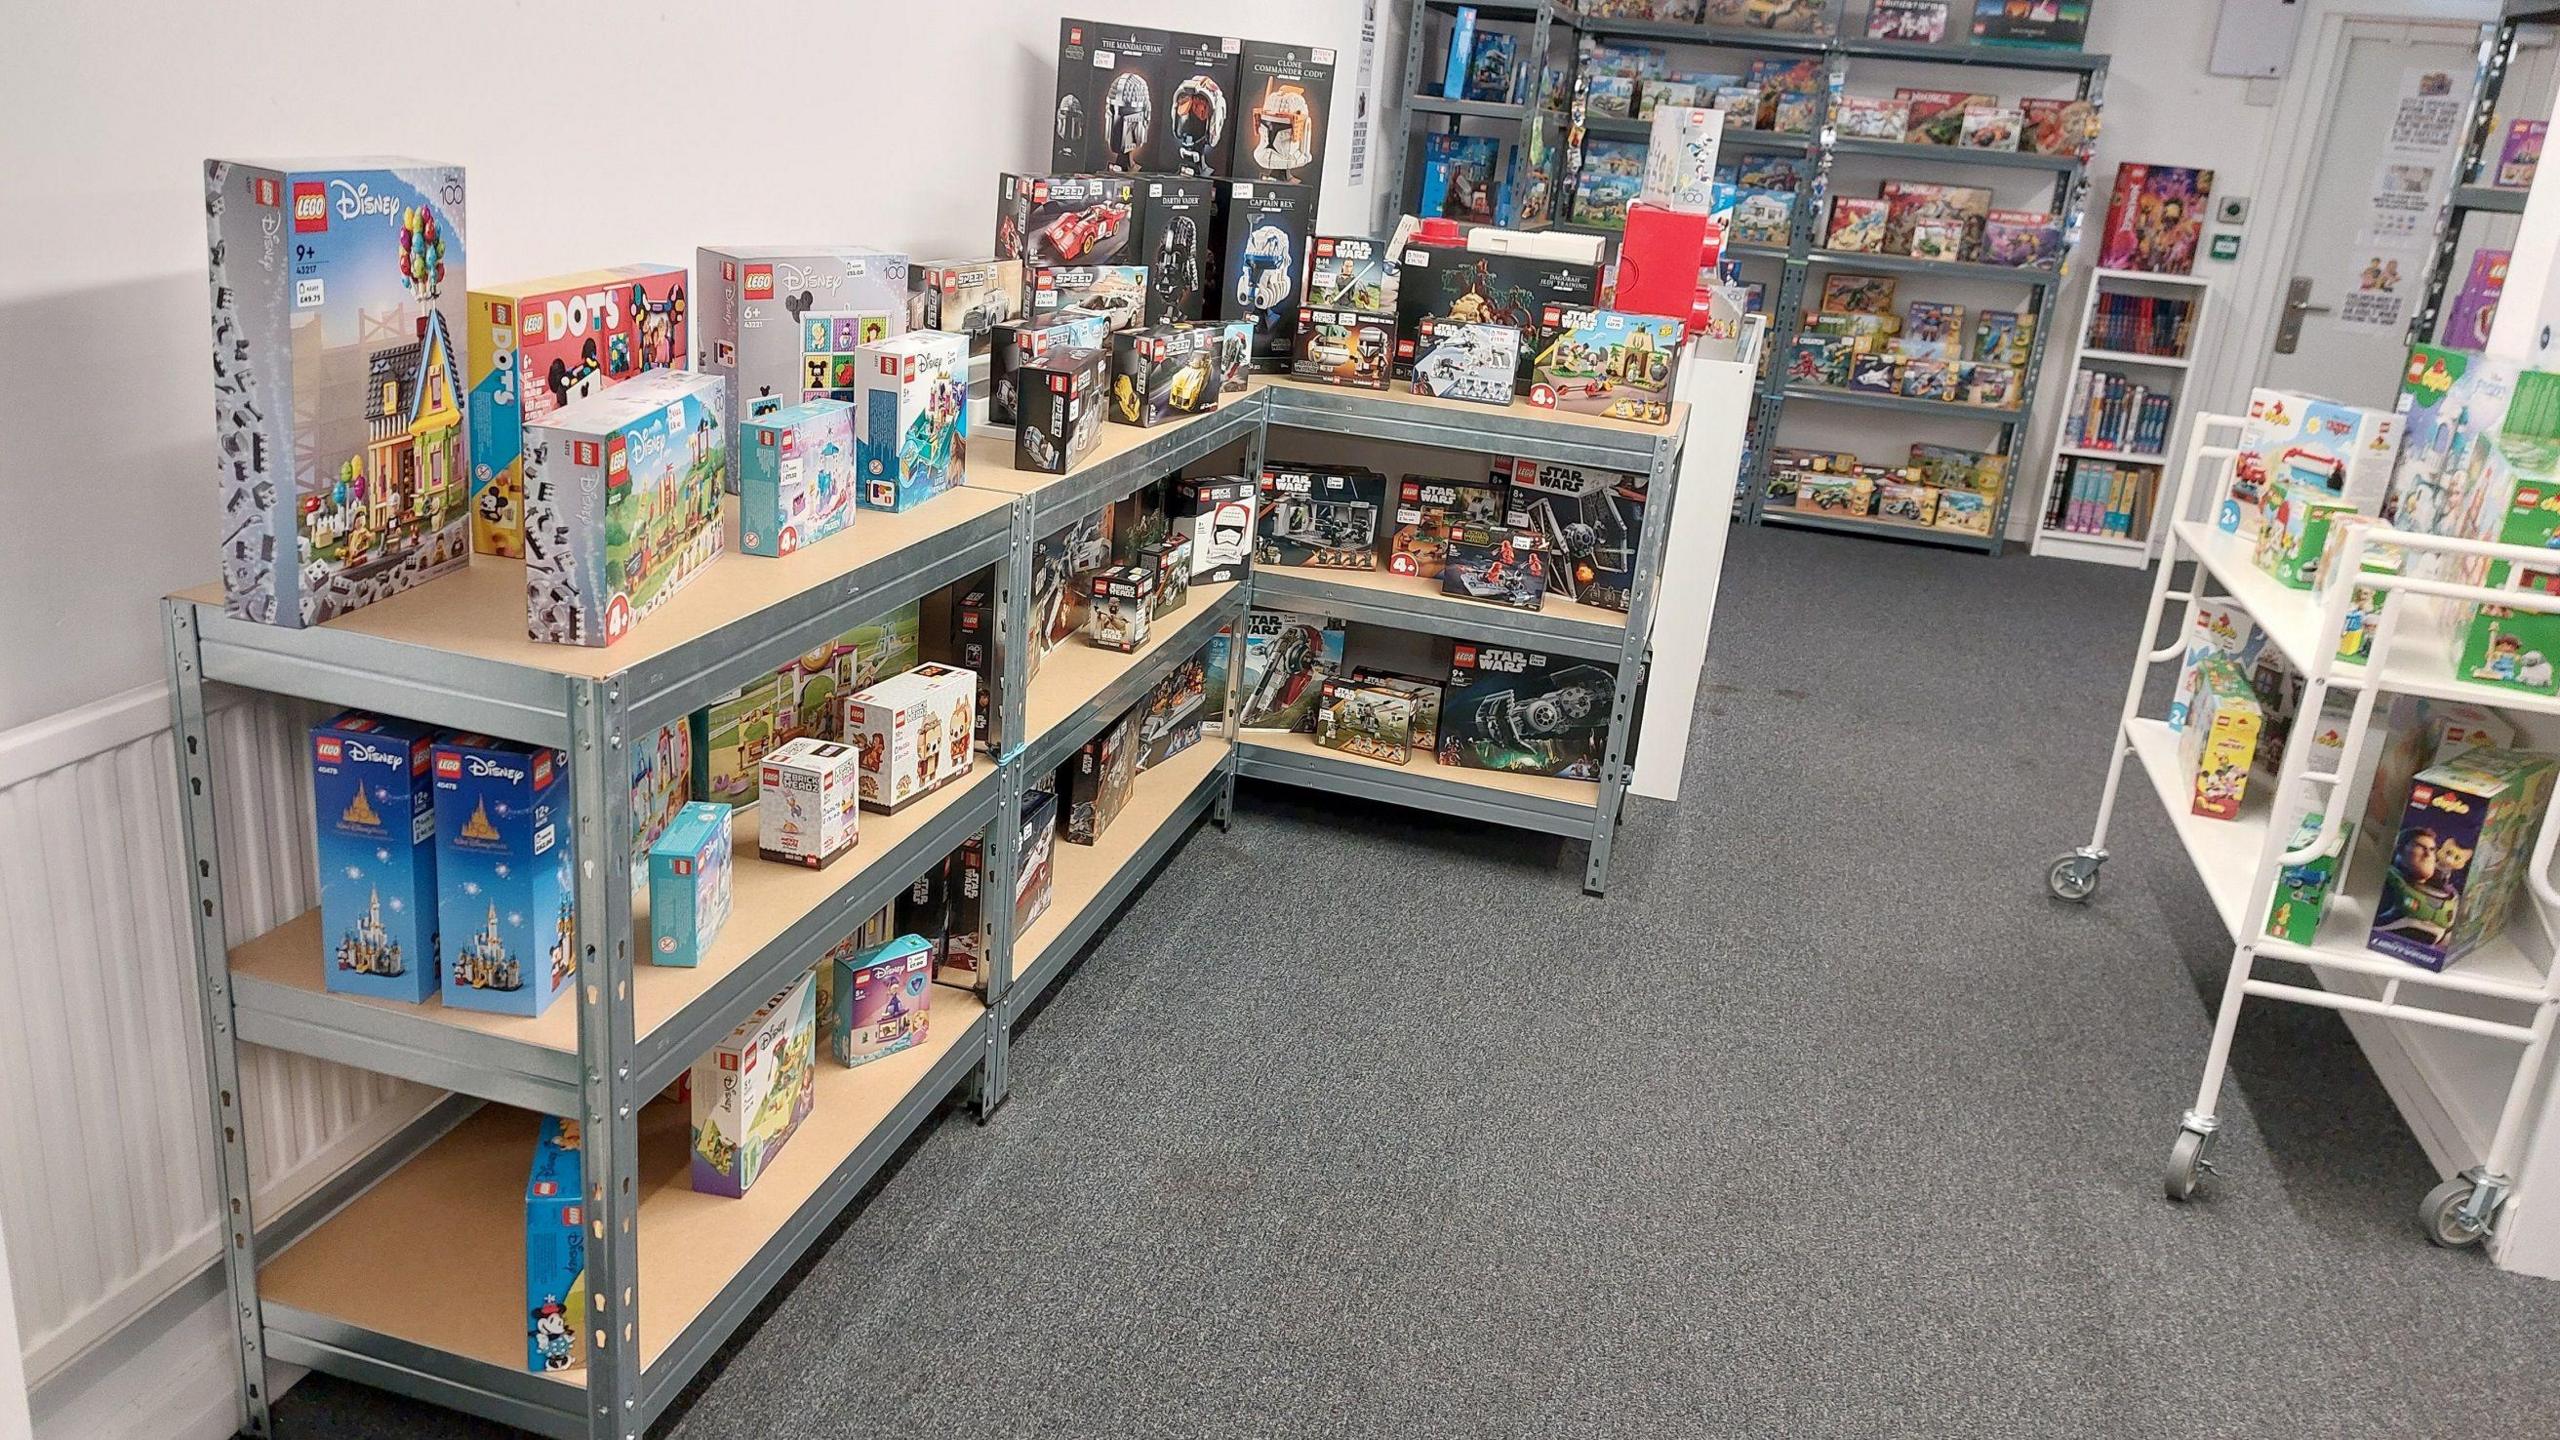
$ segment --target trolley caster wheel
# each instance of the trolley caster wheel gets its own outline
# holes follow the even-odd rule
[[[2182,1130],[2175,1140],[2163,1174],[2165,1197],[2174,1202],[2184,1202],[2191,1198],[2199,1186],[2203,1175],[2211,1172],[2212,1167],[2205,1154],[2208,1136],[2189,1130]]]
[[[2443,1182],[2429,1191],[2419,1206],[2419,1218],[2427,1239],[2437,1246],[2450,1249],[2466,1248],[2480,1243],[2489,1233],[2492,1222],[2474,1222],[2465,1211],[2478,1185],[2466,1174]]]
[[[2076,850],[2055,859],[2048,870],[2048,886],[2056,898],[2075,903],[2084,902],[2098,890],[2103,857],[2085,850]]]

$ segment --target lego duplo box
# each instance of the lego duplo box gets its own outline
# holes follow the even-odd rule
[[[2401,419],[2396,414],[2264,387],[2253,391],[2232,468],[2230,485],[2217,507],[2215,525],[2223,532],[2254,540],[2263,518],[2268,487],[2281,479],[2324,490],[2363,514],[2379,510],[2401,442]]]
[[[535,1373],[573,1369],[582,1361],[586,1311],[586,1205],[579,1121],[544,1115],[541,1119],[525,1192],[525,1294],[528,1370]]]
[[[740,548],[749,554],[776,558],[851,527],[859,480],[854,407],[837,400],[807,401],[745,424],[740,498]]]
[[[861,347],[858,366],[857,439],[862,481],[858,500],[865,509],[905,511],[965,482],[969,358],[966,337],[941,332],[920,330]]]
[[[2263,711],[2245,673],[2226,655],[2214,650],[2197,659],[2188,711],[2179,733],[2182,770],[2190,777],[2192,814],[2229,821],[2239,816],[2263,723]]]
[[[572,798],[565,758],[554,751],[476,735],[458,735],[437,742],[433,762],[443,1003],[448,1007],[527,1016],[540,1015],[573,981],[577,958]]]
[[[1063,836],[1070,844],[1095,845],[1126,804],[1136,771],[1138,718],[1134,710],[1117,718],[1067,762],[1060,783],[1060,799],[1065,819]]]
[[[1379,564],[1378,545],[1387,517],[1388,481],[1379,471],[1274,465],[1266,468],[1262,477],[1260,524],[1254,558],[1259,564],[1340,569],[1377,569]]]
[[[894,814],[913,801],[969,774],[973,762],[976,677],[964,669],[930,662],[851,694],[844,702],[841,726],[846,742],[856,748],[859,760],[859,796],[863,807]]]
[[[2468,486],[2453,534],[2551,553],[2560,539],[2560,438],[2560,374],[2532,371],[2519,375],[2500,430],[2474,440]],[[2554,663],[2560,662],[2560,614],[2514,606],[2461,602],[2454,612],[2460,647],[2456,674],[2462,679],[2544,695],[2560,691]],[[2560,597],[2560,555],[2550,569],[2467,555],[2457,562],[2454,576],[2460,583],[2521,591],[2541,599]]]
[[[733,863],[730,805],[705,802],[688,803],[650,848],[648,870],[652,964],[677,967],[698,967],[731,914]]]
[[[1171,493],[1170,532],[1190,541],[1191,579],[1202,584],[1225,583],[1242,578],[1250,564],[1258,486],[1242,476],[1194,477],[1177,481]]]
[[[470,470],[461,344],[466,319],[464,170],[401,157],[303,161],[206,161],[205,168],[222,577],[228,614],[291,628],[320,623],[459,568],[471,553]]]
[[[688,272],[683,268],[636,263],[469,291],[468,378],[473,542],[478,553],[507,557],[523,556],[522,461],[526,426],[541,423],[556,411],[648,370],[682,368],[690,358],[687,320]]]
[[[766,754],[759,766],[759,857],[813,869],[824,868],[856,845],[858,837],[858,796],[862,778],[854,745],[803,735]]]
[[[1390,536],[1387,568],[1394,574],[1429,579],[1439,578],[1445,565],[1451,528],[1466,522],[1503,524],[1509,507],[1498,464],[1495,478],[1487,482],[1471,482],[1435,476],[1406,475],[1399,482],[1395,529]]]
[[[1712,108],[1667,106],[1654,110],[1639,202],[1678,212],[1711,213],[1716,209],[1717,175],[1724,115]]]
[[[2473,748],[2420,772],[2409,791],[2368,943],[2376,951],[2438,972],[2500,933],[2520,887],[2552,787],[2556,767],[2550,757],[2526,752]]]
[[[2308,945],[2313,942],[2347,855],[2352,853],[2354,825],[2343,821],[2333,849],[2308,861],[2281,866],[2265,929],[2266,933],[2295,944]],[[2316,839],[2324,819],[2320,812],[2310,812],[2291,832],[2286,851],[2302,848]]]
[[[2279,478],[2267,489],[2261,525],[2252,549],[2255,566],[2289,588],[2308,591],[2317,587],[2321,561],[2329,548],[2332,534],[2340,525],[2358,513],[2352,505],[2331,495],[2325,488],[2296,479]]]
[[[855,370],[859,348],[904,331],[907,317],[908,263],[905,254],[850,246],[704,247],[698,251],[696,281],[705,303],[696,338],[697,369],[728,380],[722,416],[728,433],[735,434],[740,423],[812,398],[856,402]],[[738,481],[733,469],[727,483],[732,490]]]
[[[1440,762],[1464,767],[1597,780],[1614,700],[1613,674],[1604,667],[1534,652],[1462,642],[1453,647],[1449,682],[1443,692],[1439,731]]]
[[[934,945],[921,935],[906,934],[833,960],[827,1020],[832,1058],[839,1064],[851,1068],[924,1043],[929,1034]]]
[[[1167,324],[1112,335],[1112,420],[1146,428],[1216,409],[1221,394],[1216,377],[1216,333],[1200,326]]]
[[[1640,477],[1520,457],[1494,463],[1494,473],[1509,475],[1509,525],[1543,535],[1549,545],[1549,588],[1566,599],[1624,613],[1630,609],[1648,493]]]
[[[709,566],[723,550],[722,481],[729,445],[721,417],[724,382],[717,377],[670,370],[649,373],[559,411],[527,431],[525,466],[527,634],[535,640],[589,646],[608,646]]]
[[[435,732],[431,727],[349,711],[314,727],[311,733],[316,852],[327,991],[422,1003],[438,989],[436,843],[430,768]]]
[[[741,1198],[765,1174],[813,1106],[815,1081],[816,999],[814,975],[805,974],[739,1025],[722,1043],[693,1063],[690,1079],[692,1157],[691,1186],[699,1192]]]

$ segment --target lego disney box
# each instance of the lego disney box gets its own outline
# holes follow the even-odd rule
[[[802,974],[791,986],[765,1003],[715,1048],[695,1061],[690,1073],[691,1133],[691,1188],[700,1193],[742,1198],[771,1165],[814,1105],[817,989],[814,974]]]
[[[857,500],[862,508],[889,511],[909,510],[965,482],[969,373],[967,337],[939,331],[918,331],[864,346],[859,353],[856,438],[862,483]]]
[[[726,382],[716,376],[657,370],[561,410],[528,431],[525,458],[527,624],[530,639],[586,646],[608,646],[710,565],[725,547],[721,495],[730,444],[723,416]]]
[[[328,948],[324,987],[329,991],[420,1003],[438,990],[436,848],[430,765],[435,730],[412,722],[349,711],[322,723],[311,731],[316,850],[323,942]]]
[[[695,337],[698,370],[729,381],[722,416],[730,434],[742,419],[757,418],[804,400],[826,398],[857,403],[855,372],[859,348],[905,331],[909,264],[905,254],[854,246],[703,248],[698,251],[696,283],[704,304]],[[734,492],[739,477],[732,470],[726,484]]]
[[[460,349],[465,324],[464,171],[457,167],[403,158],[267,162],[207,160],[205,170],[222,576],[227,613],[289,628],[317,624],[465,565],[470,553],[470,470]]]
[[[533,1373],[573,1369],[582,1353],[586,1311],[585,1198],[579,1121],[546,1115],[541,1121],[525,1193],[525,1296],[528,1342],[527,1369]]]
[[[854,517],[858,467],[854,408],[840,401],[815,399],[747,423],[740,443],[744,451],[740,497],[740,549],[749,554],[779,558],[850,527]]]
[[[508,557],[523,556],[522,455],[525,428],[644,370],[682,368],[689,358],[686,318],[689,276],[683,267],[627,265],[469,291],[468,378],[473,540],[477,553]]]
[[[527,1016],[540,1015],[569,985],[575,974],[577,948],[570,784],[564,756],[551,750],[475,735],[457,735],[436,743],[433,766],[443,1003],[448,1007]]]

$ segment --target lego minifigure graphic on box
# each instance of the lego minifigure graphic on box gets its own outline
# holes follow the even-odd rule
[[[1647,493],[1639,479],[1522,457],[1508,462],[1511,482],[1509,525],[1544,536],[1549,549],[1548,585],[1565,599],[1621,612],[1629,610]]]
[[[1299,313],[1297,332],[1297,351],[1290,370],[1296,378],[1346,386],[1382,390],[1387,388],[1395,345],[1393,317],[1309,307]]]
[[[1118,717],[1102,733],[1086,743],[1063,769],[1059,802],[1066,816],[1061,838],[1071,844],[1094,845],[1124,807],[1136,775],[1138,717],[1135,711]]]
[[[430,727],[350,711],[324,722],[311,731],[316,848],[323,943],[328,946],[324,982],[327,991],[421,1003],[438,989],[437,936],[438,914],[433,793],[429,775],[435,731]]]
[[[1136,770],[1142,774],[1196,744],[1202,738],[1206,696],[1205,663],[1197,656],[1180,663],[1152,688],[1136,709],[1138,720]]]
[[[1686,329],[1680,320],[1596,310],[1562,311],[1556,336],[1536,358],[1527,400],[1533,405],[1655,424],[1667,424],[1670,412],[1670,379]]]
[[[1135,562],[1141,569],[1152,569],[1157,577],[1157,588],[1151,604],[1151,620],[1179,612],[1187,605],[1192,575],[1191,541],[1181,535],[1168,533],[1164,538],[1140,548]]]
[[[1445,563],[1440,576],[1442,593],[1534,611],[1542,608],[1547,583],[1543,540],[1537,533],[1477,522],[1453,524],[1448,531]]]
[[[758,854],[763,859],[814,869],[826,867],[858,844],[858,799],[863,781],[854,745],[804,735],[769,752],[759,764]]]
[[[1400,481],[1394,531],[1390,536],[1387,568],[1394,574],[1430,579],[1440,578],[1447,553],[1451,529],[1463,523],[1502,524],[1507,514],[1504,486],[1408,474]]]
[[[566,407],[528,430],[524,455],[527,631],[534,640],[588,646],[611,645],[711,564],[723,550],[722,483],[731,447],[721,421],[725,383],[718,377],[666,369],[642,375],[601,395]]]
[[[1183,479],[1174,485],[1170,529],[1191,543],[1191,578],[1203,584],[1226,583],[1242,578],[1251,560],[1258,486],[1240,475]]]
[[[1413,371],[1413,393],[1507,407],[1515,396],[1521,341],[1521,331],[1506,325],[1457,323],[1426,316],[1421,319]]]
[[[857,471],[854,407],[836,400],[807,401],[749,423],[742,442],[745,453],[740,492],[740,548],[750,555],[780,557],[850,527],[854,515]]]
[[[1398,267],[1382,241],[1355,237],[1318,236],[1312,241],[1305,300],[1310,305],[1331,309],[1393,314],[1398,301]]]
[[[436,743],[433,764],[443,1002],[447,1007],[526,1016],[540,1015],[572,983],[577,953],[570,787],[564,757],[553,751],[475,735],[458,735]]]
[[[1128,565],[1103,570],[1090,577],[1091,606],[1090,635],[1096,646],[1132,654],[1146,643],[1151,627],[1159,577],[1153,566]]]

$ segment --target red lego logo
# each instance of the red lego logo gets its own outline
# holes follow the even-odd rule
[[[1067,32],[1067,40],[1069,44],[1082,44],[1081,28],[1076,26],[1070,26]]]
[[[493,325],[503,327],[512,325],[512,307],[508,302],[493,301],[490,306],[490,317]]]
[[[574,466],[593,466],[599,464],[601,460],[600,447],[596,442],[583,440],[571,441],[571,459]]]
[[[748,300],[770,300],[776,294],[773,267],[768,264],[746,266],[743,292]]]
[[[436,778],[443,780],[459,780],[462,773],[462,763],[459,754],[442,753],[437,755],[435,762]]]
[[[1458,644],[1453,651],[1453,663],[1458,667],[1472,668],[1476,663],[1476,652],[1472,645]]]
[[[738,1056],[732,1052],[724,1051],[719,1054],[719,1069],[733,1071],[738,1068]]]
[[[334,764],[341,762],[343,752],[342,743],[337,737],[327,736],[319,739],[316,744],[318,760],[323,763]]]
[[[536,755],[532,771],[534,787],[538,789],[548,786],[551,782],[553,765],[551,752],[545,751]]]
[[[292,212],[292,226],[297,233],[324,232],[328,229],[328,207],[324,186],[316,182],[297,182],[293,187]]]
[[[281,201],[280,187],[274,178],[262,176],[252,179],[252,197],[255,204],[263,208],[275,208]]]

